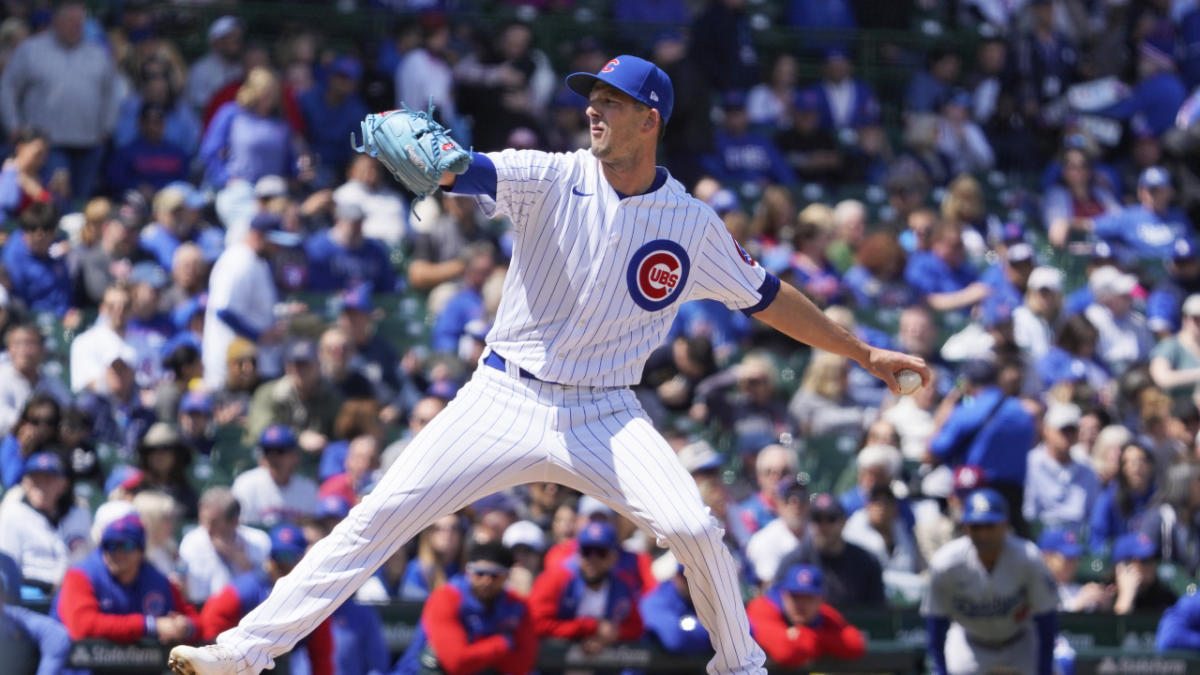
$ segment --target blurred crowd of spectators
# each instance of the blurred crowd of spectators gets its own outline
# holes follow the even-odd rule
[[[759,46],[761,7],[741,0],[611,2],[612,43],[577,35],[566,52],[539,43],[536,21],[470,22],[471,3],[382,3],[365,9],[395,22],[384,40],[344,43],[314,27],[257,34],[234,15],[204,25],[208,51],[189,61],[159,30],[161,6],[127,1],[95,17],[80,3],[5,2],[0,31],[0,120],[7,156],[0,171],[0,209],[7,224],[0,279],[0,551],[17,563],[7,589],[23,600],[51,599],[73,637],[211,639],[258,592],[343,517],[455,393],[480,357],[511,247],[506,223],[487,221],[471,199],[441,195],[412,205],[376,160],[352,153],[348,140],[367,111],[431,103],[459,140],[481,151],[515,148],[569,152],[588,144],[582,100],[561,84],[569,71],[596,72],[619,48],[647,55],[671,75],[680,105],[663,140],[662,163],[719,214],[751,255],[869,343],[923,356],[934,370],[933,384],[912,397],[895,397],[853,362],[779,341],[739,313],[707,301],[685,305],[636,392],[695,478],[740,565],[747,599],[763,593],[750,618],[841,626],[836,610],[914,605],[927,589],[927,560],[957,534],[962,495],[986,484],[1008,498],[1016,532],[1040,541],[1066,611],[1163,611],[1176,597],[1158,576],[1159,562],[1191,580],[1200,567],[1200,252],[1192,222],[1200,213],[1200,6],[1182,1],[897,2],[880,14],[853,0],[791,0],[778,20],[812,38],[781,52]],[[396,554],[358,594],[360,601],[423,600],[474,564],[504,566],[508,589],[529,599],[537,634],[584,639],[587,650],[651,635],[670,649],[705,651],[704,627],[661,616],[688,611],[686,583],[669,554],[605,506],[549,483],[497,495],[441,520]],[[144,622],[105,623],[79,598],[107,574],[123,583],[136,550],[172,585]],[[557,599],[580,570],[623,583],[634,608],[579,624],[554,619]],[[364,618],[351,605],[310,653],[361,659],[340,672],[369,672],[379,646],[345,647]],[[862,40],[873,28],[907,28],[928,12],[965,41]],[[225,480],[212,478],[227,448],[243,448],[257,465]],[[908,72],[906,83],[864,79],[855,69],[868,45],[878,72]],[[399,336],[379,323],[415,307],[416,331]],[[839,656],[861,653],[861,634],[823,640]],[[512,0],[517,17],[574,3]],[[789,594],[822,595],[829,605],[799,607]],[[1110,572],[1083,584],[1085,556]]]

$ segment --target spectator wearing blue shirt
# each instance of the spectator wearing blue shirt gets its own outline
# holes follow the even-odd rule
[[[957,82],[961,67],[961,57],[951,50],[940,47],[930,50],[927,61],[927,68],[915,74],[908,86],[905,97],[905,110],[909,112],[936,112],[951,95],[953,85]]]
[[[153,257],[166,272],[172,272],[175,252],[182,243],[189,242],[198,245],[207,264],[213,264],[224,249],[225,237],[224,231],[201,220],[201,210],[205,201],[204,195],[187,183],[182,182],[163,187],[155,196],[153,203],[154,222],[144,228],[140,236],[141,247]]]
[[[357,131],[362,120],[369,111],[358,90],[362,75],[362,65],[356,58],[342,55],[331,64],[324,84],[312,88],[300,97],[299,105],[304,118],[307,139],[318,160],[318,185],[332,185],[344,172],[352,150],[346,140],[352,132]],[[420,109],[426,102],[409,102]]]
[[[795,185],[797,178],[780,151],[770,139],[749,130],[749,119],[745,106],[745,94],[737,89],[726,94],[723,104],[725,115],[722,127],[716,131],[712,153],[704,157],[702,161],[705,170],[722,182],[733,183],[781,184],[787,186]]]
[[[930,454],[935,461],[955,468],[961,465],[973,465],[981,468],[986,484],[1006,496],[1006,501],[1023,505],[1028,453],[1034,444],[1034,421],[1018,398],[1009,395],[997,385],[997,367],[987,361],[971,361],[964,365],[965,387],[961,391],[961,399],[930,443]],[[1020,509],[1013,508],[1008,513],[1014,528],[1022,537],[1028,535]]]
[[[386,246],[377,240],[365,237],[361,231],[365,213],[356,203],[338,204],[335,210],[333,227],[310,236],[304,246],[308,261],[308,289],[315,291],[340,291],[350,289],[360,284],[368,284],[375,292],[388,293],[396,290],[397,281]]]
[[[1186,297],[1200,292],[1200,246],[1190,238],[1176,240],[1171,257],[1166,266],[1167,277],[1163,279],[1153,288],[1146,301],[1147,327],[1161,339],[1181,329],[1180,311]]]
[[[45,615],[14,604],[19,598],[17,593],[20,580],[19,575],[12,579],[0,574],[0,643],[4,648],[5,669],[12,668],[12,672],[28,672],[37,675],[58,675],[66,665],[68,653],[71,643],[67,630],[62,624]],[[8,563],[12,560],[0,554]]]
[[[296,155],[293,149],[290,128],[281,111],[281,87],[276,77],[268,68],[252,69],[238,90],[236,100],[225,104],[214,114],[206,130],[198,152],[198,159],[205,168],[205,180],[215,189],[223,189],[232,178],[254,185],[261,177],[270,175],[283,176],[294,175],[297,171]]]
[[[1090,516],[1089,549],[1093,554],[1099,555],[1107,551],[1117,537],[1126,534],[1140,531],[1143,521],[1149,514],[1150,506],[1156,492],[1155,474],[1157,465],[1154,456],[1145,448],[1135,442],[1129,442],[1122,448],[1119,457],[1119,467],[1116,477],[1098,497]]]
[[[10,236],[0,255],[0,259],[9,277],[12,293],[34,312],[49,312],[61,317],[70,309],[72,303],[71,292],[72,287],[65,258],[50,252],[58,231],[57,218],[54,207],[46,203],[35,203],[22,212],[19,219],[21,231]]]
[[[132,92],[122,101],[113,135],[113,143],[117,147],[133,142],[138,133],[139,113],[147,106],[159,106],[165,111],[163,139],[182,149],[189,157],[196,152],[203,128],[200,118],[192,108],[179,94],[173,71],[166,60],[158,56],[151,56],[141,62],[140,70],[137,74],[137,91]]]
[[[675,574],[668,582],[659,584],[656,588],[641,599],[639,608],[647,635],[672,654],[706,654],[712,651],[709,634],[698,619],[683,566],[679,565]]]
[[[130,142],[116,148],[108,163],[107,176],[110,190],[117,195],[134,188],[150,194],[171,182],[186,179],[191,159],[185,150],[164,137],[166,111],[160,106],[146,103],[138,114],[138,135]]]
[[[911,286],[904,282],[903,276],[907,260],[907,254],[894,234],[887,232],[877,232],[864,239],[855,253],[856,264],[848,269],[842,279],[843,287],[859,311],[872,312],[883,310],[898,310],[916,303],[916,295]]]
[[[462,287],[448,302],[435,319],[431,333],[432,348],[436,352],[455,354],[458,352],[459,340],[464,334],[468,323],[484,318],[485,312],[482,289],[495,268],[493,249],[489,244],[480,242],[468,246],[464,256],[467,262],[462,279]]]
[[[873,122],[879,115],[879,104],[870,88],[862,81],[853,77],[853,66],[843,49],[831,48],[826,52],[821,81],[812,88],[818,98],[821,127],[837,131],[858,128]]]
[[[1032,245],[1022,242],[1003,247],[1003,259],[988,267],[980,276],[980,280],[992,288],[987,300],[1001,302],[1014,309],[1022,304],[1030,275],[1034,267],[1034,251]]]
[[[0,169],[0,213],[4,220],[14,219],[31,204],[40,202],[45,203],[51,201],[52,195],[47,189],[41,175],[49,154],[49,144],[44,134],[33,129],[26,129],[16,134],[11,156],[6,159]]]
[[[1127,207],[1114,214],[1097,218],[1094,223],[1094,232],[1097,237],[1110,243],[1119,257],[1127,257],[1145,260],[1170,258],[1173,254],[1175,243],[1180,239],[1191,238],[1194,234],[1192,225],[1184,214],[1172,206],[1174,192],[1168,172],[1161,167],[1149,167],[1139,176],[1137,194],[1139,204]]]
[[[980,281],[966,259],[961,225],[953,222],[940,222],[932,229],[928,236],[929,251],[914,251],[909,258],[905,270],[905,279],[934,311],[947,312],[967,309],[980,302],[990,294],[992,288]]]
[[[1200,651],[1200,594],[1185,594],[1163,614],[1158,624],[1155,642],[1155,647],[1158,651],[1179,650]]]
[[[1104,115],[1122,120],[1129,120],[1136,116],[1142,116],[1150,132],[1155,136],[1160,136],[1173,126],[1177,113],[1185,101],[1188,94],[1185,86],[1176,71],[1176,66],[1171,56],[1175,49],[1174,38],[1161,32],[1155,32],[1142,40],[1138,47],[1138,71],[1139,79],[1130,96],[1100,111]]]

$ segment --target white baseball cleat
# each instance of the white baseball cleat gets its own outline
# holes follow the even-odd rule
[[[222,645],[213,645],[198,647],[179,645],[172,649],[169,656],[168,665],[176,675],[237,675],[239,668],[239,655],[230,647]]]

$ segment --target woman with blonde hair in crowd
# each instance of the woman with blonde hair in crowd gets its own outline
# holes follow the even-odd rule
[[[969,256],[974,259],[983,257],[988,251],[990,242],[999,238],[1002,224],[996,217],[987,213],[984,190],[977,179],[970,175],[964,174],[956,177],[949,183],[941,204],[941,215],[944,222],[960,224],[963,232],[963,242]]]
[[[848,398],[848,373],[850,362],[844,356],[816,350],[804,373],[800,387],[789,402],[788,411],[802,433],[806,435],[849,434],[861,434],[874,418],[874,412],[870,409],[854,405]]]
[[[450,514],[439,519],[418,535],[416,556],[408,562],[401,584],[400,599],[418,601],[426,599],[431,592],[442,585],[450,578],[459,573],[464,549],[464,532],[462,520],[457,514]]]
[[[179,563],[178,542],[175,537],[179,514],[179,506],[173,498],[167,494],[156,490],[146,490],[138,493],[133,499],[133,506],[143,524],[146,534],[145,557],[148,562],[165,575],[173,579],[178,579],[177,569]]]
[[[1090,465],[1096,475],[1098,481],[1102,487],[1107,486],[1116,476],[1120,465],[1119,461],[1121,449],[1132,440],[1132,433],[1124,426],[1120,424],[1111,424],[1100,430],[1092,447],[1090,455]]]

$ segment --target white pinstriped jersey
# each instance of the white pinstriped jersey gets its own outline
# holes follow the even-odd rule
[[[514,225],[513,254],[496,320],[486,339],[492,350],[545,381],[580,386],[628,386],[638,383],[648,355],[663,342],[682,301],[714,298],[735,309],[756,308],[773,279],[737,245],[713,210],[690,195],[673,177],[649,193],[622,198],[602,175],[599,161],[587,149],[568,154],[510,150],[488,154],[497,171],[496,199],[478,198],[488,215],[507,215]]]

